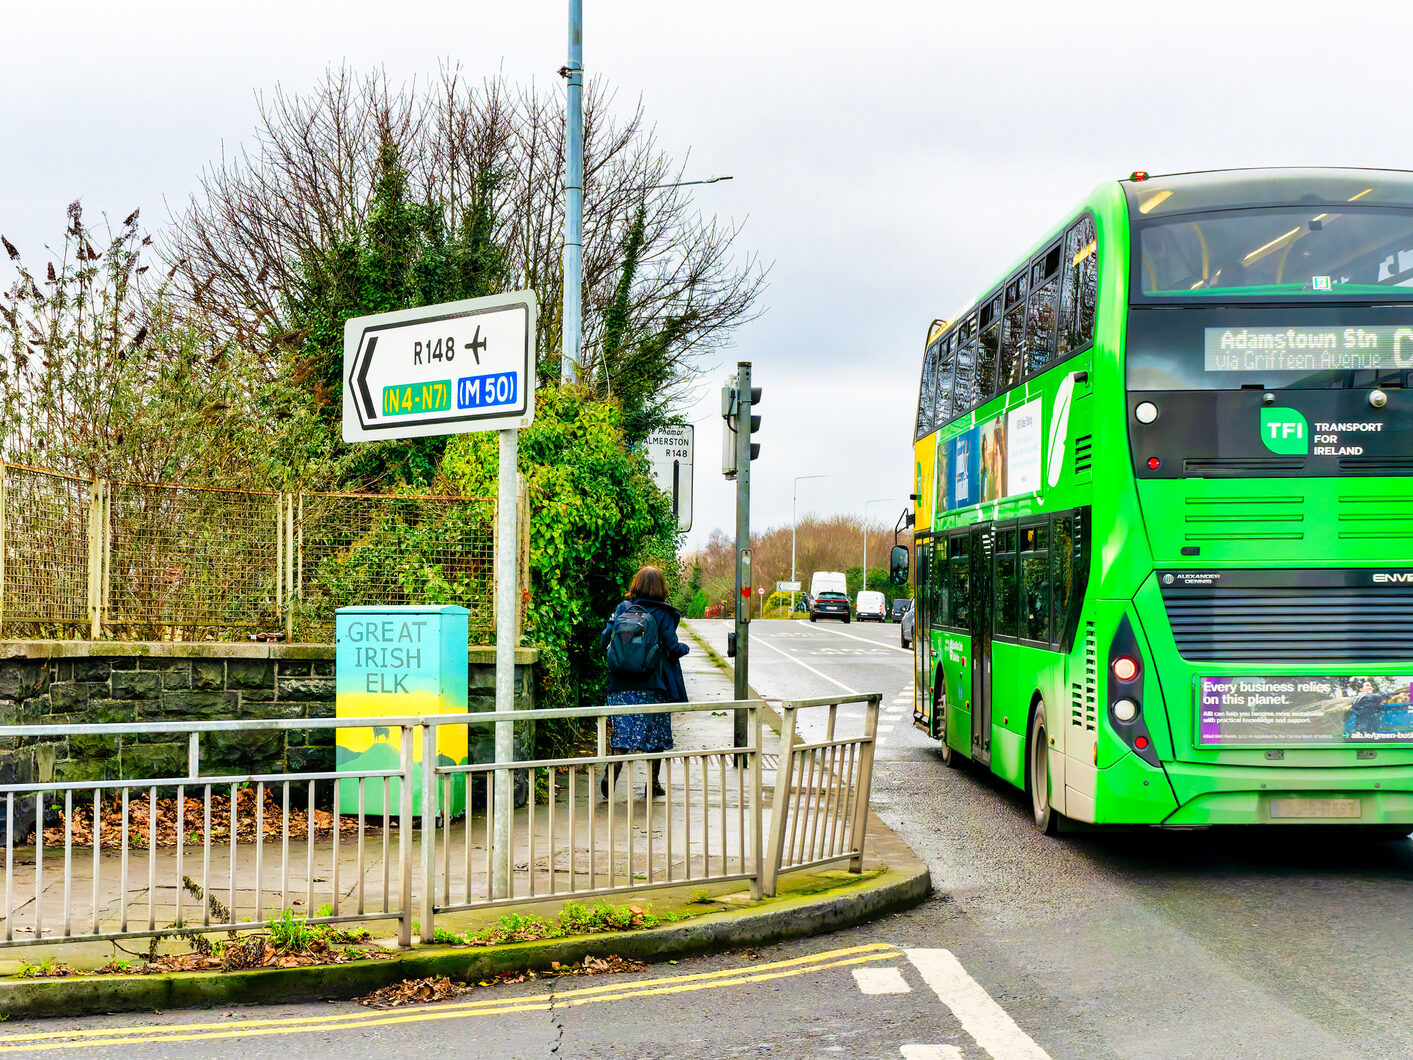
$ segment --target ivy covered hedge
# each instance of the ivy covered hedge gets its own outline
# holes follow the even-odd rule
[[[614,402],[594,400],[584,389],[570,386],[549,386],[537,391],[534,423],[519,434],[519,462],[530,513],[529,565],[531,590],[526,627],[527,641],[542,648],[540,703],[550,708],[603,702],[604,671],[598,635],[610,612],[623,597],[636,569],[645,562],[662,566],[671,584],[675,583],[677,535],[668,497],[653,484],[645,456],[625,448],[621,411]],[[448,444],[441,470],[450,488],[465,495],[490,496],[497,492],[498,440],[493,432],[459,435]]]

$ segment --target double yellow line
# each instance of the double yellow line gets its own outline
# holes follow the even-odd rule
[[[64,1030],[0,1036],[0,1052],[30,1051],[307,1033],[547,1010],[552,1004],[548,996],[434,1004],[397,1011],[371,1011],[336,1015],[239,1020],[116,1028]],[[561,1008],[757,983],[897,957],[901,951],[888,944],[871,944],[832,950],[803,957],[733,969],[555,991],[552,1006]]]

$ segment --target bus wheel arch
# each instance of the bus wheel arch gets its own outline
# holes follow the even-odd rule
[[[939,664],[934,683],[932,705],[933,717],[936,721],[940,743],[939,755],[944,765],[954,769],[962,768],[965,764],[966,760],[962,753],[951,747],[947,742],[946,719],[947,708],[945,682],[945,674]]]
[[[1057,833],[1061,814],[1053,807],[1050,792],[1051,782],[1049,734],[1044,699],[1038,691],[1032,697],[1027,729],[1025,783],[1025,788],[1032,813],[1032,822],[1037,830],[1046,835],[1053,835]]]

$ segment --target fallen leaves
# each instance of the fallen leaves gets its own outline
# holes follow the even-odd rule
[[[451,1000],[470,992],[471,988],[464,983],[453,982],[446,976],[402,981],[382,988],[357,999],[359,1003],[369,1007],[386,1008]]]
[[[155,817],[150,814],[150,798],[139,796],[129,798],[127,809],[127,840],[129,847],[147,847],[155,829],[157,847],[176,847],[180,837],[188,844],[202,845],[206,813],[204,798],[158,798]],[[237,843],[256,839],[257,788],[238,789],[235,807],[235,832]],[[121,799],[110,797],[101,803],[99,835],[100,845],[112,848],[122,846],[123,809]],[[232,831],[231,796],[212,793],[209,831],[214,845],[230,844]],[[316,809],[311,820],[315,839],[332,837],[336,819],[341,836],[356,837],[359,829],[356,815],[336,815],[329,811]],[[265,788],[261,818],[264,839],[283,838],[285,822],[282,801],[273,788]],[[94,835],[94,809],[91,803],[82,803],[74,807],[72,818],[72,845],[92,847]],[[293,840],[308,840],[311,826],[309,810],[292,809],[288,816],[289,837]],[[45,844],[64,844],[66,837],[66,826],[60,813],[60,823],[45,829]],[[365,825],[365,834],[377,833],[379,829]]]
[[[611,955],[601,958],[586,954],[584,961],[566,965],[555,961],[548,972],[507,972],[473,986],[444,976],[400,981],[356,999],[363,1006],[386,1008],[453,1000],[472,992],[475,988],[519,983],[547,976],[588,975],[644,971],[647,967],[642,961]]]
[[[581,965],[572,965],[565,969],[556,968],[557,974],[580,975],[609,974],[643,971],[647,967],[644,962],[612,955],[602,958],[586,955]]]
[[[262,968],[288,968],[347,963],[362,959],[390,959],[395,955],[389,951],[375,950],[348,952],[330,949],[314,952],[292,954],[279,952],[262,937],[256,936],[253,941],[259,946],[238,943],[210,953],[192,952],[159,956],[136,967],[125,967],[119,962],[110,962],[97,970],[97,974],[161,974],[173,972],[234,971]]]

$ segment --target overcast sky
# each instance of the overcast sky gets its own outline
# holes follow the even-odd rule
[[[616,87],[626,109],[640,94],[666,151],[691,156],[688,177],[729,174],[734,180],[696,189],[701,210],[744,223],[742,246],[772,266],[761,318],[740,330],[689,413],[697,432],[695,544],[734,524],[734,494],[719,472],[718,386],[738,360],[750,360],[763,394],[762,456],[754,465],[754,526],[789,525],[794,476],[829,474],[799,485],[799,513],[856,513],[891,524],[911,487],[912,419],[921,346],[930,320],[951,315],[1098,184],[1140,168],[1155,172],[1251,165],[1362,165],[1413,168],[1408,95],[1411,5],[1408,1],[1144,3],[861,3],[718,0],[710,4],[585,0],[585,69]],[[0,153],[0,229],[33,261],[42,243],[58,241],[69,200],[119,220],[137,205],[154,229],[193,191],[203,164],[249,139],[258,93],[309,90],[328,66],[384,67],[395,82],[424,78],[448,58],[474,77],[500,70],[512,81],[555,85],[567,54],[565,3],[248,1],[234,6],[160,2],[4,3],[4,146]]]

